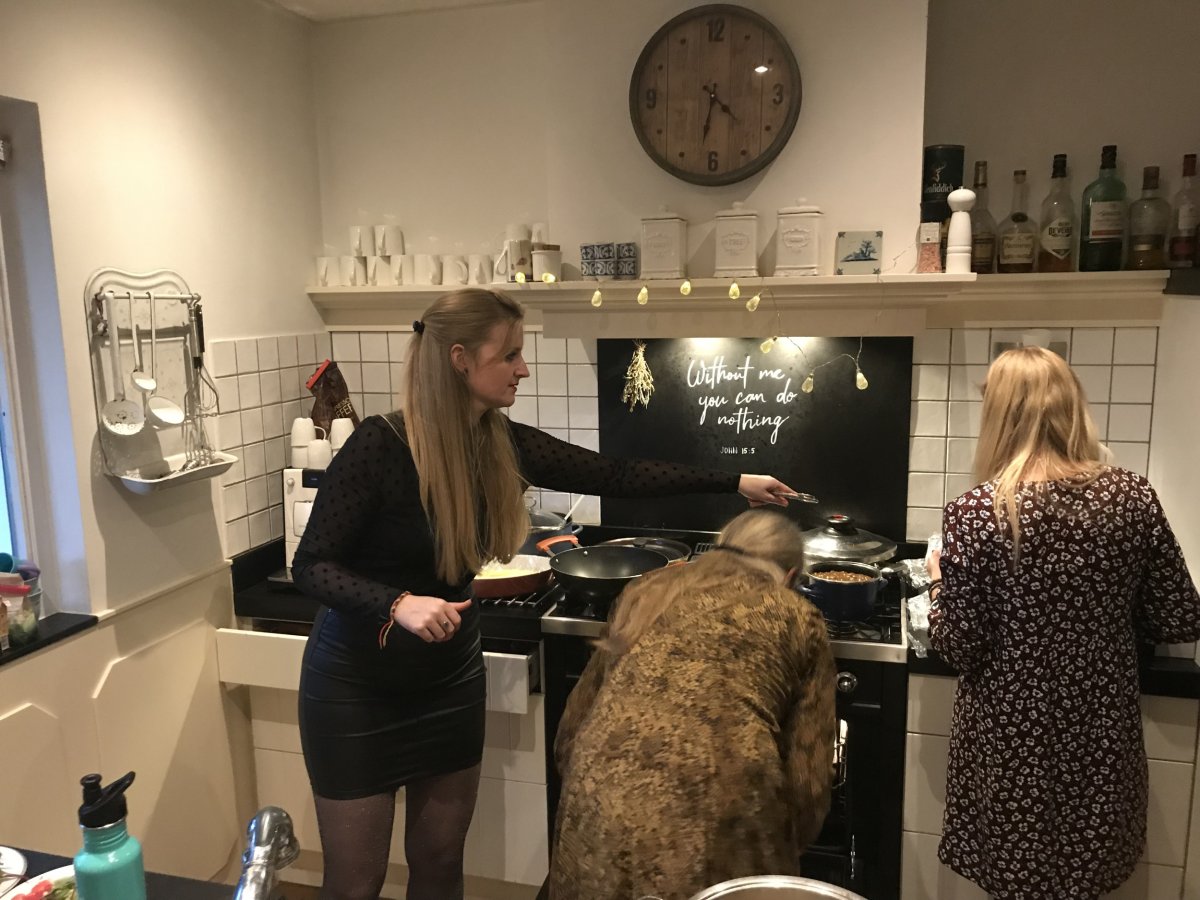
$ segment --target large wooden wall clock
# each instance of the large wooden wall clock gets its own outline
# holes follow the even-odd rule
[[[800,110],[802,95],[800,72],[794,55],[778,30],[761,15],[738,5],[717,4],[698,7],[680,14],[663,25],[646,44],[633,70],[629,93],[630,116],[641,146],[659,166],[687,182],[704,185],[723,185],[740,181],[761,170],[779,154],[792,133]]]

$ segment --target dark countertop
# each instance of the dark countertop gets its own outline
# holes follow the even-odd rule
[[[147,900],[229,900],[234,896],[235,886],[207,882],[156,873],[146,873]],[[29,879],[25,884],[36,883],[36,877],[42,873],[73,864],[70,858],[16,848],[27,858]]]
[[[1173,657],[1147,656],[1142,657],[1139,669],[1142,694],[1193,699],[1200,699],[1200,667],[1192,659]],[[908,656],[908,669],[910,674],[920,674],[956,677],[958,673],[938,656],[937,651],[930,650],[928,656],[921,658],[910,648]]]
[[[53,613],[39,620],[37,637],[29,643],[14,647],[10,646],[8,650],[0,653],[0,666],[36,652],[82,631],[95,626],[98,622],[97,616],[71,613]]]

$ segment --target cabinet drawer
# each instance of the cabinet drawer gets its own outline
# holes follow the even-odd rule
[[[228,628],[217,629],[217,649],[219,677],[222,682],[292,691],[298,690],[303,655],[307,637]],[[529,711],[529,695],[538,688],[538,654],[514,654],[485,652],[483,656],[487,672],[488,695],[487,710],[524,715]]]

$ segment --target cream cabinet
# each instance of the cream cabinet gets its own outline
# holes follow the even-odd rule
[[[473,892],[496,896],[524,896],[519,886],[541,886],[548,866],[546,799],[545,738],[542,695],[531,691],[536,662],[519,655],[484,653],[488,674],[488,707],[480,789],[476,811],[467,840],[465,870],[475,881]],[[318,881],[320,845],[314,807],[301,751],[297,718],[297,686],[305,638],[231,629],[218,632],[218,662],[222,682],[249,687],[258,805],[277,805],[291,813],[304,855],[290,872],[294,880]],[[397,814],[391,850],[392,866],[384,896],[403,896],[404,791],[397,798]]]
[[[940,863],[936,855],[945,803],[946,767],[956,678],[930,675],[911,675],[909,684],[902,856],[902,900],[987,900],[987,894]],[[1146,695],[1142,699],[1142,714],[1150,777],[1147,850],[1132,879],[1108,897],[1121,900],[1178,900],[1182,897],[1194,782],[1197,729],[1200,701]]]

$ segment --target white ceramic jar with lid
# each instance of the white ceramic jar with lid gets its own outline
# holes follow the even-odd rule
[[[820,232],[823,213],[818,206],[807,204],[805,198],[800,198],[795,206],[778,209],[775,276],[814,276],[820,274]]]
[[[757,212],[745,209],[742,202],[735,200],[731,209],[718,212],[716,216],[715,255],[714,278],[758,276],[757,259]]]
[[[687,236],[687,222],[663,205],[657,213],[642,219],[641,274],[643,279],[673,279],[686,277]]]

